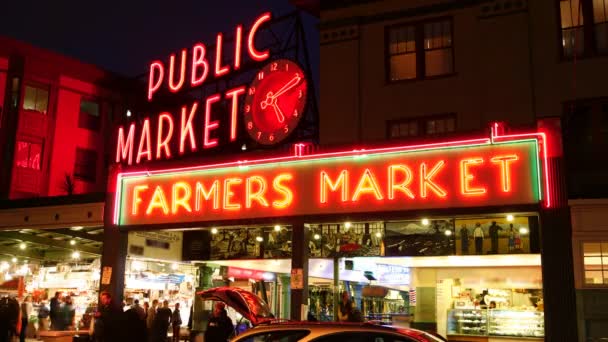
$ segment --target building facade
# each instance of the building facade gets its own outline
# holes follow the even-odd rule
[[[602,81],[607,70],[604,2],[590,1],[339,1],[321,6],[321,140],[330,143],[346,144],[398,139],[403,141],[432,139],[441,136],[461,136],[485,129],[490,121],[502,121],[513,127],[538,127],[547,125],[546,118],[557,118],[550,125],[561,131],[563,138],[557,141],[552,167],[562,172],[566,186],[556,198],[562,198],[560,206],[548,216],[569,221],[564,199],[606,198],[606,158],[602,152],[606,143],[606,90]],[[551,223],[543,234],[543,271],[547,336],[549,340],[573,341],[577,330],[580,341],[607,335],[598,327],[605,326],[605,317],[597,311],[606,296],[603,263],[597,262],[603,254],[600,244],[588,246],[590,234],[602,234],[601,226],[589,223],[604,217],[597,202],[571,201],[574,234],[568,225]],[[553,290],[548,285],[555,280],[561,285]],[[574,288],[577,294],[576,310],[573,302]],[[569,275],[563,275],[563,268],[572,269]],[[573,258],[568,249],[571,241]]]

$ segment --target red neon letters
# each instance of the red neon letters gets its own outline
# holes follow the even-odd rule
[[[190,86],[195,87],[204,83],[207,78],[209,71],[209,63],[207,56],[206,46],[201,43],[197,43],[191,49],[190,54],[186,48],[180,51],[179,62],[175,62],[177,58],[176,54],[171,54],[169,59],[168,76],[165,81],[165,66],[161,60],[154,61],[150,64],[148,82],[148,100],[152,101],[154,95],[161,87],[164,81],[171,92],[178,92],[184,85],[186,78],[186,66],[190,64]],[[224,40],[223,33],[217,33],[214,66],[214,77],[218,78],[229,74],[232,66],[232,70],[236,70],[240,69],[242,61],[243,35],[243,25],[237,25],[235,32],[234,53],[232,56],[232,64],[224,64],[226,59],[224,56],[225,51],[223,44]],[[256,35],[262,25],[271,19],[271,15],[268,11],[257,18],[247,34],[247,52],[252,61],[261,62],[267,59],[270,55],[268,50],[260,51],[255,48]],[[187,63],[189,57],[191,62]],[[179,74],[176,81],[176,74]]]

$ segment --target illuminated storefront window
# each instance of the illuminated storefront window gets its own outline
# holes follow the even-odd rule
[[[608,285],[608,242],[584,242],[583,245],[584,267],[584,281],[586,285]]]

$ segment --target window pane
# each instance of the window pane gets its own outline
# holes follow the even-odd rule
[[[584,24],[582,6],[581,8],[580,0],[562,0],[560,2],[561,22],[562,28],[568,28],[582,25]]]
[[[40,170],[41,160],[42,149],[42,145],[40,144],[32,143],[31,145],[30,143],[29,163],[29,167],[33,169]]]
[[[391,128],[391,137],[394,138],[399,137],[399,132],[400,130],[399,125],[392,125]]]
[[[93,116],[99,116],[99,105],[97,102],[82,100],[80,104],[80,110],[81,114],[83,112]]]
[[[603,276],[602,271],[586,271],[585,274],[585,283],[588,284],[603,284]]]
[[[595,31],[596,47],[598,52],[603,54],[608,53],[608,23],[602,23],[600,24],[596,24],[595,27]]]
[[[28,167],[29,153],[29,146],[30,144],[26,142],[18,141],[17,146],[15,160],[15,165],[19,167],[23,167],[26,168]]]
[[[585,269],[601,269],[601,257],[584,257],[584,261]]]
[[[562,31],[562,38],[563,52],[564,56],[569,57],[573,57],[575,50],[577,56],[582,56],[584,49],[584,30],[582,26],[578,28],[564,29]]]
[[[601,244],[599,243],[583,243],[583,253],[585,257],[594,256],[600,256],[601,254]]]
[[[402,136],[408,136],[409,130],[409,125],[407,123],[403,123],[399,125],[399,135]]]
[[[601,23],[607,21],[608,5],[608,0],[593,0],[593,5],[594,23]]]
[[[428,51],[425,52],[425,77],[449,74],[453,72],[452,59],[452,51],[451,47],[446,49],[443,49]]]
[[[399,80],[408,79],[412,79],[416,78],[416,57],[414,53],[392,56],[390,60],[390,72],[391,70],[390,78],[392,81]]]
[[[455,130],[455,119],[451,118],[446,120],[446,132],[454,132]]]
[[[43,89],[37,89],[36,96],[36,111],[45,114],[47,113],[48,103],[48,91]]]
[[[23,104],[23,109],[28,110],[36,110],[36,88],[31,87],[26,85],[25,90],[25,94]]]
[[[418,134],[418,124],[416,123],[410,123],[409,128],[409,136],[417,136]]]
[[[426,134],[435,134],[435,128],[436,124],[434,120],[429,120],[428,122],[427,120],[426,130]]]
[[[444,47],[451,46],[451,28],[450,21],[442,21],[440,22],[428,23],[424,25],[424,45],[425,49],[431,49]]]

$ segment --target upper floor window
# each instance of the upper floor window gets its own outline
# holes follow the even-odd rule
[[[15,165],[19,167],[40,170],[41,166],[42,148],[42,143],[37,143],[17,140],[16,145]]]
[[[448,113],[450,114],[433,115],[433,116],[392,120],[387,123],[388,138],[392,139],[407,138],[419,136],[427,136],[440,135],[455,132],[456,128],[456,117],[454,113]]]
[[[395,81],[413,79],[421,79],[438,76],[447,75],[454,73],[453,39],[452,34],[452,19],[443,19],[388,28],[388,53],[389,57],[388,70],[389,81]]]
[[[28,85],[25,88],[25,92],[23,104],[23,109],[38,112],[42,114],[47,114],[48,105],[49,99],[49,93],[47,89],[40,88]]]
[[[585,285],[608,285],[608,241],[604,242],[583,243],[584,281]]]
[[[100,124],[100,107],[99,103],[94,101],[82,99],[80,103],[80,107],[78,127],[93,130],[99,130]]]
[[[97,169],[96,165],[97,159],[97,151],[92,150],[77,148],[74,169],[74,177],[82,180],[91,182],[95,182],[96,178],[96,173]]]
[[[608,0],[559,0],[561,29],[561,34],[562,56],[568,58],[608,53]]]

